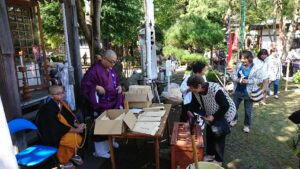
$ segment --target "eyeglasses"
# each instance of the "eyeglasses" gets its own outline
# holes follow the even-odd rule
[[[51,94],[52,95],[62,95],[66,93],[64,92],[60,92]]]
[[[106,61],[107,60],[111,65],[115,65],[116,63],[116,61],[110,60],[106,57],[104,57]]]

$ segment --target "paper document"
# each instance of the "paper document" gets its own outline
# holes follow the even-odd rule
[[[136,122],[134,128],[133,127],[132,131],[137,132],[143,133],[151,135],[155,135],[155,134],[159,129],[160,122]]]
[[[162,110],[158,111],[147,111],[141,114],[144,116],[156,116],[160,117],[164,116],[164,115],[166,111],[165,110]]]
[[[160,122],[161,121],[161,117],[157,116],[144,116],[142,113],[140,116],[139,114],[137,121],[143,121],[156,122]]]

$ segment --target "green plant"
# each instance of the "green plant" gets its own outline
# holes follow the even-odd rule
[[[300,71],[297,72],[297,73],[293,75],[293,82],[296,83],[300,83]]]
[[[206,74],[206,77],[207,81],[211,82],[215,82],[218,83],[218,80],[216,76],[220,77],[220,72],[218,70],[212,69],[213,70],[209,70]]]

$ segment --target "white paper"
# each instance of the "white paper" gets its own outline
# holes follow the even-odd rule
[[[151,135],[155,135],[155,134],[159,129],[160,122],[136,122],[134,128],[133,127],[132,131],[137,132],[143,133]]]
[[[148,122],[146,121],[151,122],[160,122],[161,121],[161,117],[157,116],[149,116],[139,115],[138,119],[136,120],[139,121],[143,121],[146,122],[144,121]]]
[[[144,116],[155,116],[160,117],[164,116],[164,115],[166,111],[165,110],[162,110],[158,111],[147,111],[141,114]]]

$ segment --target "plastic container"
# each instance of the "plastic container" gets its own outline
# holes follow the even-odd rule
[[[200,161],[202,162],[198,162],[198,165],[200,169],[224,169],[223,167],[219,166],[216,164],[210,162],[206,162]],[[186,169],[195,169],[195,168],[194,164],[190,164]]]

